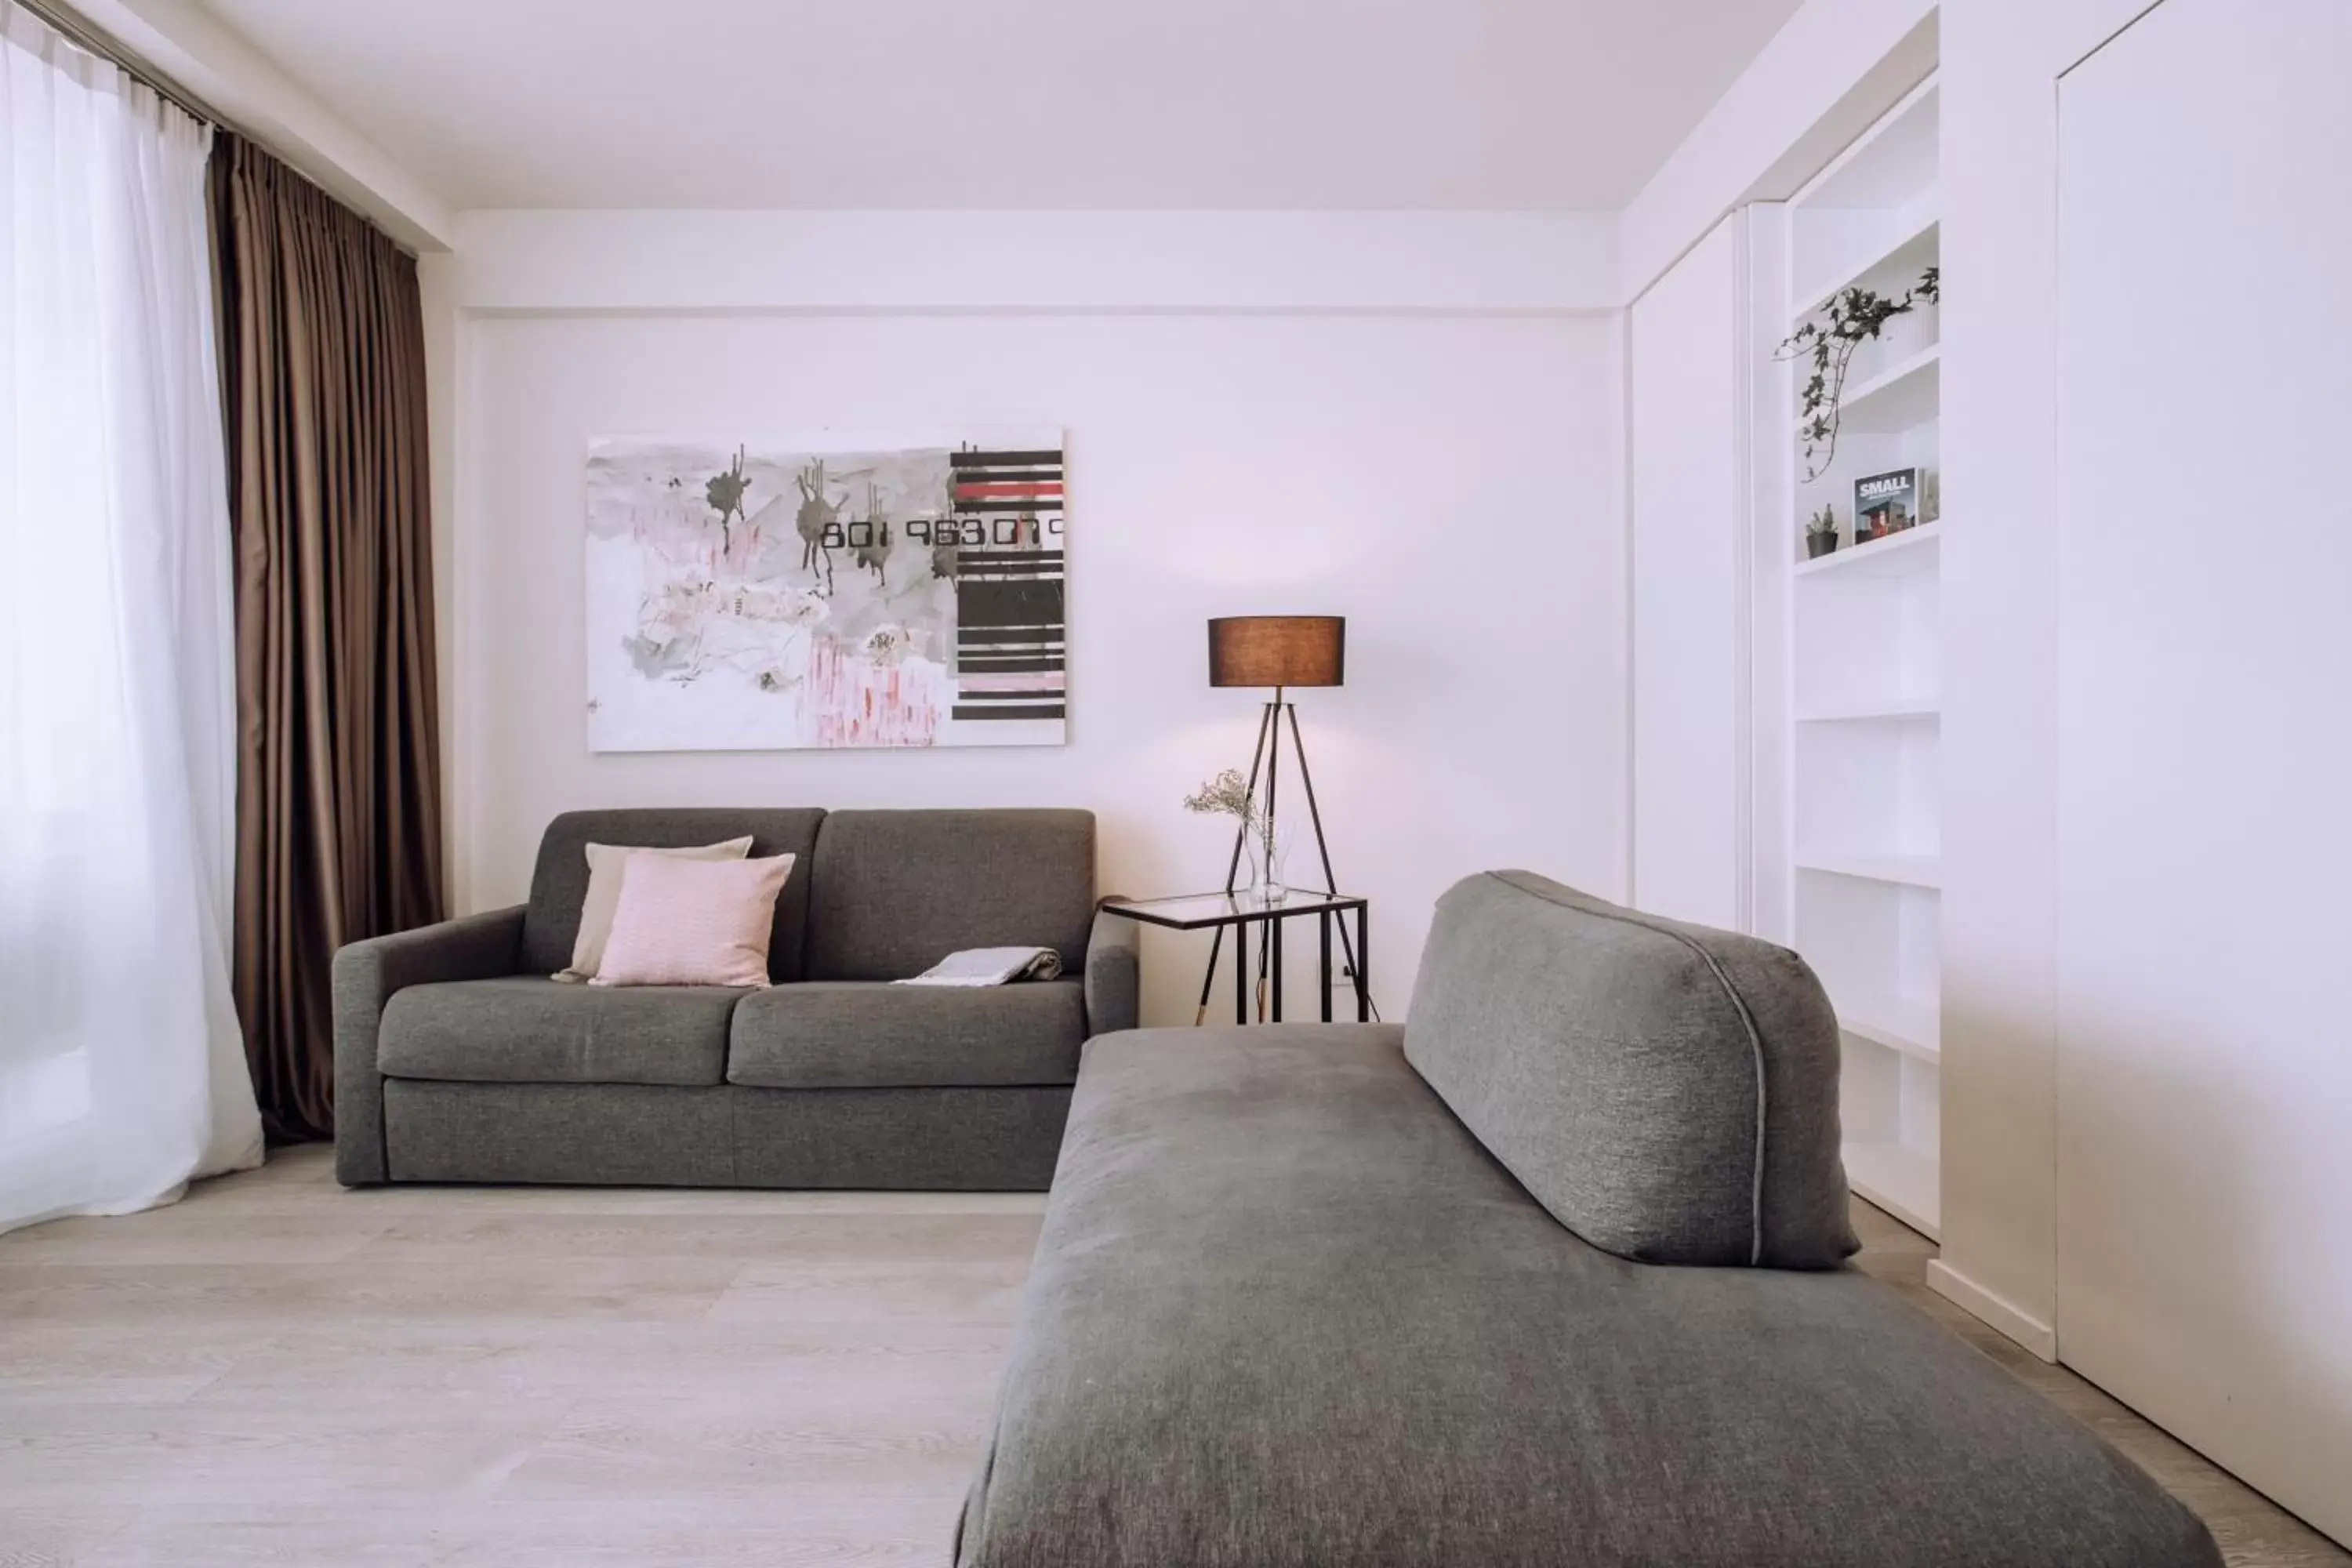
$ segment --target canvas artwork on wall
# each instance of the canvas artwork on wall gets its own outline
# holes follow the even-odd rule
[[[1057,744],[1066,739],[1064,440],[1057,430],[971,439],[824,435],[743,439],[613,437],[592,440],[587,461],[586,629],[589,741],[593,752]]]

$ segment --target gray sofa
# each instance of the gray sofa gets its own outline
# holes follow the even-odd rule
[[[957,1532],[960,1568],[2216,1568],[2221,1559],[2202,1524],[2114,1450],[1843,1258],[1853,1250],[1837,1151],[1835,1025],[1815,980],[1794,955],[1755,941],[1643,917],[1522,872],[1473,877],[1441,900],[1407,1024],[1137,1031],[1089,1042],[989,1449]]]
[[[1050,1181],[1084,1039],[1136,1023],[1139,978],[1133,924],[1095,915],[1093,815],[1071,810],[864,811],[680,809],[570,812],[545,830],[527,904],[345,946],[334,964],[337,1176],[346,1184],[439,1182],[1040,1190]],[[674,987],[600,988],[551,980],[571,959],[587,881],[588,842],[671,847],[747,835],[754,856],[798,856],[776,909],[766,990]],[[1061,953],[1064,978],[974,991],[892,986],[960,948],[1050,945]]]

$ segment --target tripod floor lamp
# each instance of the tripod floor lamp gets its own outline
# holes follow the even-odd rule
[[[1265,826],[1257,829],[1275,842],[1285,731],[1313,835],[1324,892],[1339,891],[1294,707],[1285,693],[1298,687],[1337,687],[1344,684],[1345,618],[1340,616],[1274,616],[1220,617],[1208,620],[1209,684],[1213,688],[1272,688],[1273,697],[1263,704],[1260,726],[1248,774],[1248,788]],[[1238,825],[1225,885],[1226,894],[1234,895],[1250,823]],[[1214,934],[1197,1017],[1204,1017],[1223,938],[1222,927]],[[1343,922],[1339,931],[1348,974],[1356,973],[1357,958]]]

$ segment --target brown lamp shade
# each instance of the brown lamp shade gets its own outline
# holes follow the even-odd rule
[[[1208,620],[1210,684],[1213,687],[1336,687],[1343,684],[1345,618],[1340,616],[1234,616]]]

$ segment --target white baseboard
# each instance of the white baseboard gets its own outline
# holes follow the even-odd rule
[[[1979,1286],[1937,1258],[1927,1264],[1927,1282],[1930,1289],[2011,1340],[2042,1361],[2054,1363],[2058,1360],[2056,1334],[2053,1326],[2036,1318],[1999,1295]]]

